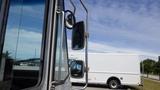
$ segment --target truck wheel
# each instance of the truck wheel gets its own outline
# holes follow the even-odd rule
[[[108,84],[109,86],[109,88],[113,89],[117,89],[120,85],[119,81],[115,79],[111,79],[113,80],[110,80]]]

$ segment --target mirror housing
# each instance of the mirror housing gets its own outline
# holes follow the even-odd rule
[[[81,22],[76,23],[73,28],[72,33],[72,49],[75,50],[80,50],[84,48],[85,38],[84,34],[85,36],[85,30],[84,21],[79,21]]]
[[[70,65],[71,77],[74,78],[83,78],[84,76],[84,62],[80,60],[74,60],[72,61],[71,61]]]

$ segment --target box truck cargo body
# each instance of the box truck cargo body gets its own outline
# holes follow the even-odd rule
[[[135,54],[119,54],[111,53],[113,54],[107,53],[89,53],[88,60],[89,58],[88,62],[89,68],[88,67],[89,73],[88,80],[89,80],[88,82],[92,84],[105,84],[109,85],[110,88],[116,88],[121,85],[139,85],[141,84],[140,73],[140,56]],[[74,53],[69,55],[72,57],[70,57],[71,59],[84,60],[83,55],[79,53],[80,54],[75,54],[78,56],[74,56]],[[84,79],[75,79],[71,78],[71,82],[79,83],[83,83],[84,81]],[[114,85],[117,84],[117,86]]]

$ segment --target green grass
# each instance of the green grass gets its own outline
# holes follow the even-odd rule
[[[144,84],[143,89],[141,88],[143,87],[139,87],[138,86],[139,90],[160,90],[160,81],[153,80],[145,78],[143,78],[144,82]]]

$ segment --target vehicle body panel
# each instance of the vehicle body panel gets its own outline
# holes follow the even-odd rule
[[[89,69],[88,67],[89,73],[89,80],[88,78],[89,83],[98,84],[106,84],[108,79],[112,77],[115,77],[119,79],[122,85],[139,85],[141,83],[140,76],[141,76],[140,71],[140,60],[139,55],[133,54],[123,54],[105,53],[89,53]],[[71,58],[80,60],[84,60],[83,55],[79,53],[80,54],[75,54],[78,56],[74,56],[74,54],[70,54]],[[77,79],[71,78],[71,82],[78,82],[82,83],[84,82],[84,78],[82,79]]]

